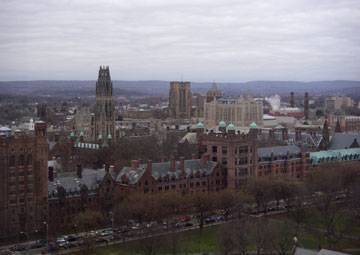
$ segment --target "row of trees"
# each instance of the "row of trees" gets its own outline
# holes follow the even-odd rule
[[[178,249],[177,230],[173,227],[185,215],[189,214],[196,216],[201,232],[206,219],[223,211],[226,222],[229,215],[238,220],[221,228],[218,240],[218,247],[225,255],[230,250],[236,249],[242,254],[248,254],[249,247],[255,247],[259,255],[265,249],[276,250],[278,254],[286,254],[293,245],[293,237],[297,235],[304,222],[308,222],[310,226],[314,226],[309,231],[317,228],[326,239],[329,246],[335,245],[352,226],[356,226],[354,220],[360,221],[360,173],[357,164],[333,165],[319,168],[311,173],[305,181],[298,181],[291,178],[279,177],[266,177],[251,179],[239,191],[227,190],[217,193],[198,193],[188,196],[183,196],[179,193],[169,192],[153,195],[136,193],[123,198],[117,202],[112,210],[114,218],[114,225],[119,228],[134,222],[144,225],[154,221],[162,223],[165,219],[168,223],[169,239],[167,243],[171,244],[173,255]],[[142,254],[155,254],[160,245],[159,237],[155,235],[152,225],[147,226],[142,234],[144,238],[139,245]],[[277,222],[276,224],[266,215],[270,208],[275,209],[284,209],[291,223],[286,224]],[[250,221],[247,215],[258,212],[263,212],[265,216],[257,220],[252,217]],[[85,225],[79,221],[79,226],[84,225],[84,232],[97,227]],[[96,224],[97,220],[84,220]],[[110,225],[110,217],[106,220]],[[269,241],[266,235],[271,236]]]

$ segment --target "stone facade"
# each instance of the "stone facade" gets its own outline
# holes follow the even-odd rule
[[[177,119],[188,119],[192,117],[192,95],[190,89],[190,82],[171,82],[170,84],[169,101],[168,113],[169,117]]]
[[[98,80],[96,84],[96,93],[95,112],[94,127],[93,140],[96,141],[101,134],[102,139],[106,139],[110,135],[115,138],[115,116],[114,112],[115,106],[114,107],[113,86],[111,81],[109,67],[100,67],[99,73]]]
[[[214,128],[220,121],[224,121],[227,124],[233,123],[236,126],[247,127],[253,122],[257,123],[259,126],[263,126],[263,104],[262,100],[255,100],[250,94],[245,98],[241,97],[238,99],[219,99],[204,103],[204,110],[205,128]]]
[[[1,150],[0,164],[0,237],[18,236],[21,231],[28,234],[36,231],[44,231],[44,221],[48,221],[47,211],[48,207],[47,190],[47,174],[48,146],[46,140],[46,124],[41,121],[35,123],[35,130],[34,135],[26,135],[20,132],[15,131],[15,133],[8,136],[2,135],[0,138],[0,152]]]
[[[84,140],[88,141],[92,140],[94,136],[93,132],[92,117],[91,112],[89,107],[85,107],[81,108],[78,108],[75,117],[75,134],[78,135],[82,132]]]

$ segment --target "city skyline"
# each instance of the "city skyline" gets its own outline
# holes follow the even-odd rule
[[[306,81],[329,80],[360,80],[358,69],[360,56],[359,31],[360,3],[356,1],[274,1],[196,1],[130,1],[78,1],[74,2],[36,1],[29,2],[18,0],[14,1],[2,1],[0,10],[1,30],[0,39],[1,69],[0,80],[95,80],[94,72],[102,64],[111,66],[113,80],[182,80],[200,81],[243,82],[255,80],[289,80]]]

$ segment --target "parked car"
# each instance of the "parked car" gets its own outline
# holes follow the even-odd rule
[[[115,234],[111,236],[110,239],[112,241],[119,240],[122,238],[118,235]]]
[[[182,227],[181,223],[176,223],[175,226],[175,228],[181,228]]]
[[[224,221],[224,217],[223,216],[218,216],[216,219],[216,221],[220,222],[218,221]]]
[[[183,225],[184,227],[188,227],[193,226],[193,223],[188,221],[188,222],[183,223]]]
[[[18,244],[16,245],[15,245],[8,249],[11,251],[23,251],[27,248],[25,246]]]
[[[77,237],[73,235],[71,235],[67,236],[68,237],[64,240],[71,242],[73,242],[77,240]]]
[[[98,232],[96,231],[90,231],[89,234],[90,237],[96,237],[98,234]]]
[[[35,249],[39,248],[44,247],[46,242],[44,240],[40,240],[30,246],[30,249]]]
[[[68,241],[61,247],[67,249],[74,247],[75,247],[75,244]]]
[[[101,238],[96,239],[96,243],[104,243],[104,242],[108,243],[108,240],[105,238],[101,237]]]
[[[206,220],[205,218],[205,223],[209,224],[214,222],[217,220],[213,218],[207,218]]]
[[[100,235],[101,236],[105,236],[112,235],[113,231],[111,230],[106,229],[105,231],[104,229]]]
[[[191,217],[190,216],[186,216],[180,220],[182,221],[180,222],[187,222],[191,220]]]

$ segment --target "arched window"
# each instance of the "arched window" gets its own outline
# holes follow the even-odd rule
[[[27,165],[32,165],[33,164],[32,161],[32,155],[30,155],[32,154],[28,155],[27,160]]]
[[[18,160],[18,166],[23,166],[24,164],[24,155],[20,155],[20,156]]]
[[[15,157],[16,156],[12,155],[9,160],[9,165],[10,167],[14,167],[15,165]]]

